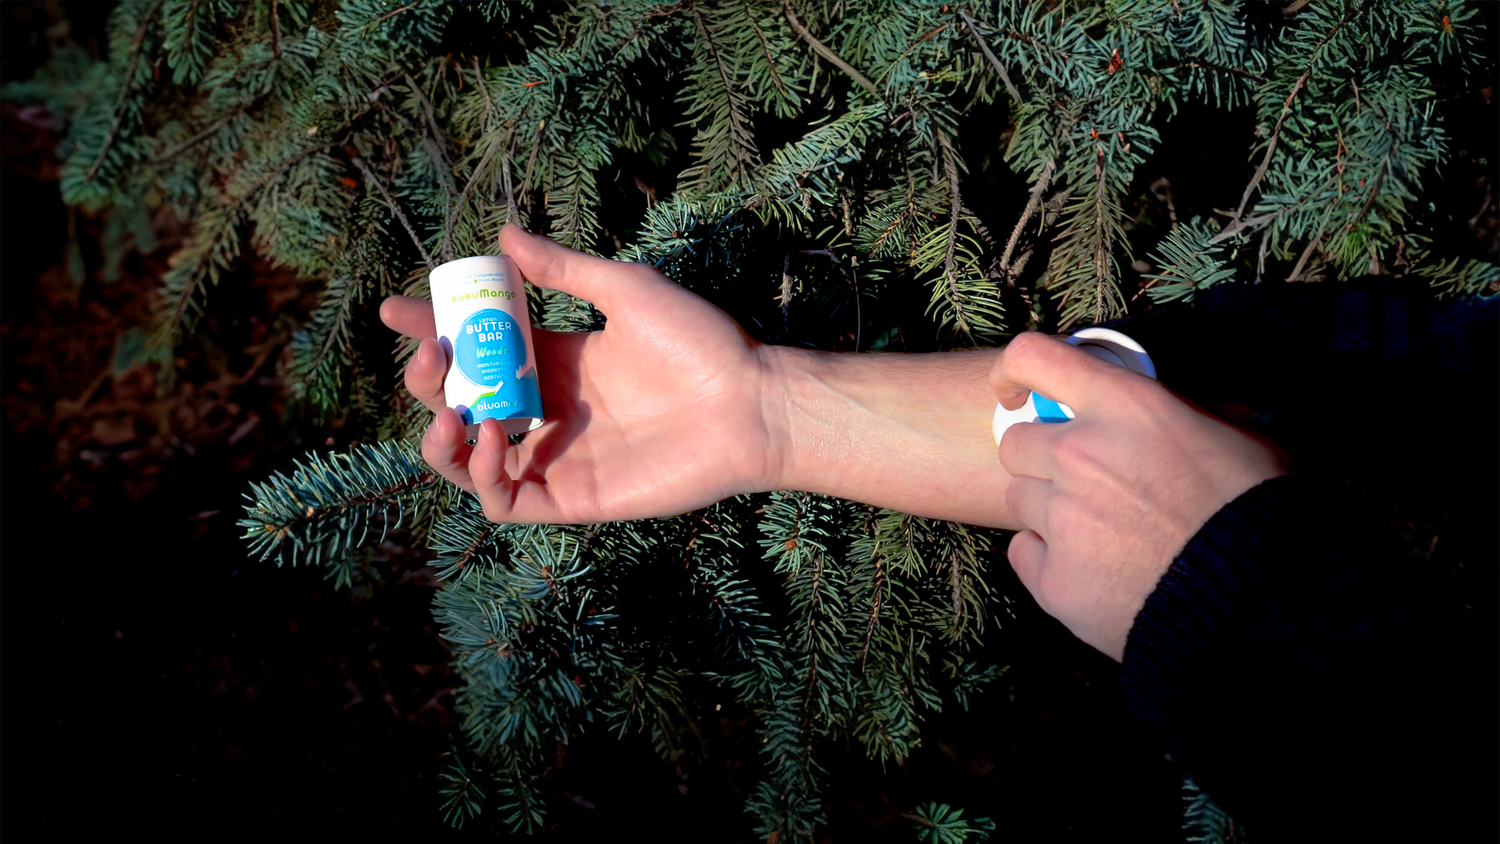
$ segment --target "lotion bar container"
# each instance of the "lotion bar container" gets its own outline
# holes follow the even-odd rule
[[[430,287],[438,339],[450,363],[444,383],[447,406],[454,408],[466,423],[469,438],[477,436],[480,421],[497,418],[509,436],[535,429],[544,422],[525,288],[518,270],[508,256],[474,256],[445,263],[430,272]]]
[[[1101,327],[1088,327],[1074,333],[1065,340],[1093,357],[1138,373],[1154,380],[1157,376],[1154,364],[1142,346],[1135,340],[1115,330]],[[1074,411],[1066,405],[1032,392],[1023,406],[1011,412],[998,403],[992,422],[992,434],[995,442],[998,446],[1006,430],[1017,422],[1063,423],[1076,417]]]

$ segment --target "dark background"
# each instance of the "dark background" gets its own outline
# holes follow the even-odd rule
[[[164,229],[162,249],[129,259],[120,282],[99,280],[101,222],[72,214],[59,201],[46,115],[3,105],[3,297],[0,301],[0,380],[4,393],[3,484],[4,755],[8,822],[60,832],[150,830],[168,837],[332,828],[355,835],[490,838],[499,826],[494,812],[456,833],[439,822],[436,774],[453,735],[452,676],[429,613],[434,582],[420,552],[391,541],[382,548],[381,583],[355,593],[333,590],[319,572],[248,560],[234,523],[247,487],[311,447],[348,445],[340,430],[306,441],[281,420],[283,391],[273,352],[278,311],[306,312],[308,293],[292,278],[253,265],[219,286],[200,338],[177,350],[172,385],[153,367],[116,374],[109,367],[118,336],[149,317],[149,297],[181,232]],[[953,713],[926,724],[924,746],[903,766],[881,770],[852,749],[828,749],[830,840],[913,839],[903,813],[932,798],[996,820],[1002,840],[1180,840],[1182,770],[1123,704],[1116,667],[1023,600],[989,637],[994,659],[1011,667],[970,713]],[[556,840],[593,840],[630,834],[712,841],[749,838],[742,796],[758,779],[754,724],[745,711],[705,712],[712,762],[693,769],[660,762],[642,736],[616,740],[597,729],[560,753],[546,782]],[[1484,647],[1459,642],[1477,675],[1495,677],[1495,485],[1492,369],[1443,374],[1445,389],[1475,391],[1470,418],[1423,434],[1423,460],[1404,461],[1403,492],[1390,511],[1391,531],[1451,583]],[[1440,236],[1465,239],[1476,256],[1495,253],[1494,163],[1500,156],[1492,88],[1463,92],[1442,106],[1455,138],[1452,163],[1430,198],[1438,205],[1424,220]],[[1164,128],[1162,148],[1141,179],[1170,175],[1182,208],[1232,205],[1244,180],[1221,180],[1235,196],[1225,201],[1207,188],[1223,153],[1205,145],[1200,123],[1189,114]],[[45,58],[60,18],[50,3],[0,5],[3,79],[25,78]],[[1339,438],[1349,478],[1368,478],[1403,460],[1374,420],[1356,419]],[[109,4],[63,4],[74,40],[99,46]],[[75,285],[62,260],[72,231],[82,250],[89,277]],[[993,573],[1001,592],[1025,594],[1003,563]],[[1402,395],[1421,394],[1423,384],[1402,384]],[[1492,354],[1488,335],[1474,354]]]

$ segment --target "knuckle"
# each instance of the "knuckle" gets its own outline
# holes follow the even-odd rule
[[[1093,461],[1093,450],[1087,438],[1069,432],[1057,436],[1052,443],[1052,458],[1057,465],[1065,470],[1080,467]]]
[[[1003,350],[996,355],[987,375],[987,381],[992,390],[998,394],[1003,386],[1004,376],[1003,378],[1004,366],[1007,352]]]
[[[1013,482],[1008,485],[1005,495],[1005,502],[1011,513],[1015,514],[1019,513],[1024,503],[1024,486],[1019,483]]]
[[[1003,434],[998,448],[998,454],[1001,464],[1008,469],[1015,464],[1016,459],[1019,455],[1020,443],[1023,436],[1021,432],[1026,423],[1018,423],[1010,426]]]
[[[486,495],[480,497],[482,511],[486,519],[490,521],[499,523],[505,521],[506,514],[504,509],[493,495]]]
[[[1040,344],[1050,342],[1041,332],[1029,331],[1015,336],[1006,347],[1001,357],[1001,361],[1009,368],[1026,368],[1033,362],[1044,347]]]

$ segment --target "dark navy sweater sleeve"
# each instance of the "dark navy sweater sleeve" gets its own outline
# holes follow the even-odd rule
[[[1130,706],[1165,737],[1171,753],[1255,841],[1300,840],[1325,832],[1340,840],[1404,840],[1395,836],[1420,832],[1426,841],[1446,826],[1473,824],[1474,804],[1459,805],[1473,774],[1492,761],[1494,748],[1474,745],[1477,733],[1445,653],[1461,647],[1434,592],[1423,588],[1418,558],[1400,546],[1347,488],[1306,476],[1290,475],[1264,482],[1222,509],[1190,540],[1145,602],[1128,637],[1123,663],[1123,686]]]

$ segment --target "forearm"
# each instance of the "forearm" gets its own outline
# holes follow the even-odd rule
[[[996,401],[985,379],[997,355],[994,350],[925,354],[841,354],[777,347],[762,347],[766,367],[765,412],[777,454],[772,486],[827,494],[928,517],[1003,528],[1019,527],[1004,505],[1009,477],[999,462],[990,427]]]

